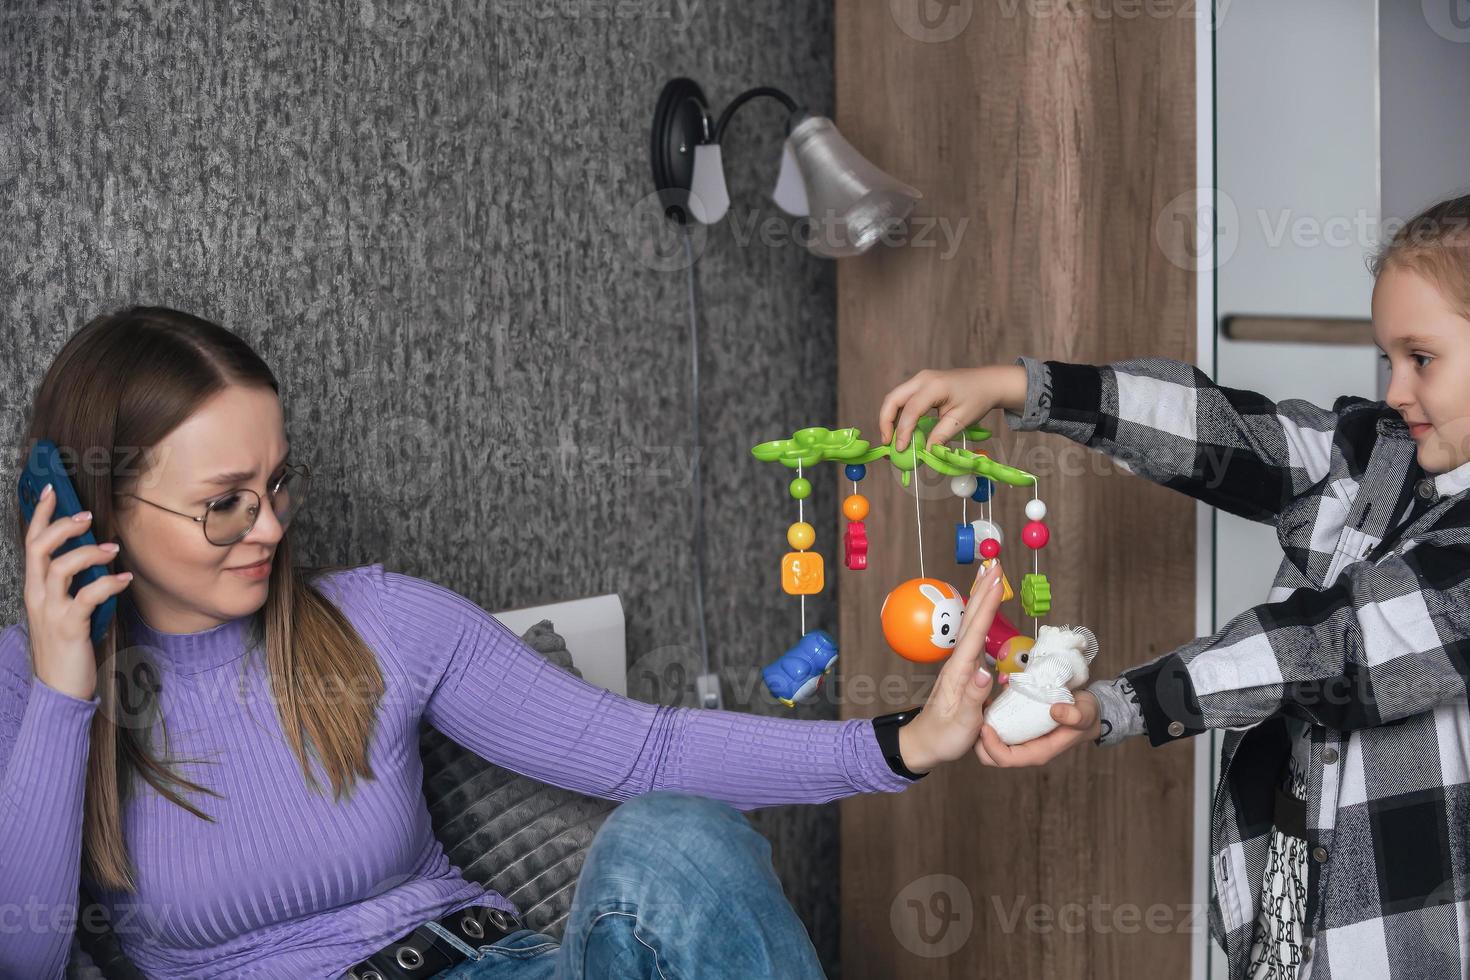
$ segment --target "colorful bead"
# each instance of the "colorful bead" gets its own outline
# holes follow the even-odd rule
[[[991,559],[996,558],[1000,554],[1001,548],[1000,542],[993,538],[985,538],[979,545],[980,554],[987,559]]]
[[[988,478],[982,477],[977,480],[977,486],[971,497],[974,501],[982,503],[987,501],[991,498],[994,487],[993,481]]]
[[[787,540],[791,547],[797,550],[804,550],[810,548],[815,539],[815,530],[809,523],[802,521],[790,525],[787,532]]]
[[[863,521],[869,513],[869,504],[866,498],[860,494],[851,494],[845,498],[842,507],[844,516],[851,521]]]
[[[978,519],[971,522],[975,530],[977,541],[982,541],[988,538],[994,538],[998,544],[1004,545],[1005,536],[999,524],[988,520]]]
[[[955,552],[956,562],[960,564],[972,564],[976,558],[974,529],[969,523],[959,523],[956,527]]]
[[[810,481],[802,477],[797,477],[790,482],[789,487],[790,496],[795,499],[802,500],[810,496],[811,490],[811,486]]]
[[[1049,531],[1046,525],[1040,521],[1033,520],[1024,526],[1022,533],[1022,541],[1033,550],[1038,550],[1044,547],[1049,539]]]
[[[1023,577],[1021,593],[1021,599],[1023,610],[1028,617],[1043,617],[1050,611],[1052,599],[1051,588],[1045,575],[1028,573]]]
[[[847,464],[844,471],[846,478],[850,481],[856,482],[862,480],[866,474],[866,468],[864,464]]]
[[[1028,502],[1025,507],[1025,514],[1029,521],[1043,521],[1047,514],[1047,506],[1041,499],[1035,498]]]
[[[950,478],[950,488],[953,495],[959,497],[970,497],[975,491],[977,483],[975,476],[968,474],[964,474]]]
[[[868,540],[865,531],[865,525],[860,521],[852,521],[847,526],[844,536],[845,565],[852,570],[864,570],[867,566]]]

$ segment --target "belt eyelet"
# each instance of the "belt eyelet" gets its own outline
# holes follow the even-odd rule
[[[510,920],[506,914],[498,909],[491,908],[488,912],[488,915],[494,925],[502,931],[507,930],[510,924]]]
[[[466,914],[461,919],[461,927],[465,933],[473,938],[478,939],[483,938],[485,934],[482,924],[471,914]]]
[[[375,970],[369,970],[361,974],[360,980],[383,980],[382,975]]]
[[[424,964],[424,959],[419,950],[411,946],[402,946],[396,952],[395,957],[398,965],[406,969],[415,970]]]

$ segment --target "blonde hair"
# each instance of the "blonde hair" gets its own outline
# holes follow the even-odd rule
[[[134,488],[141,475],[136,456],[150,450],[216,392],[232,384],[259,385],[280,393],[277,381],[263,360],[237,335],[206,320],[163,307],[134,307],[92,319],[64,345],[38,388],[21,452],[22,463],[35,440],[48,439],[58,444],[83,508],[94,512],[92,530],[99,541],[115,539],[117,496]],[[248,623],[246,644],[263,648],[272,693],[283,729],[310,787],[321,791],[310,762],[313,751],[338,800],[361,777],[374,780],[367,749],[384,684],[377,658],[341,612],[311,582],[332,568],[293,568],[290,532],[277,545],[265,604]],[[139,776],[165,797],[202,819],[213,819],[183,797],[182,790],[220,795],[179,775],[151,752],[147,725],[138,726],[118,657],[134,655],[123,613],[129,593],[119,596],[119,611],[101,642],[95,644],[99,709],[93,717],[84,806],[83,862],[94,881],[110,890],[136,891],[123,831],[122,808]],[[18,550],[24,552],[25,521],[19,523]],[[346,689],[354,697],[323,696]],[[102,465],[80,465],[83,460],[111,461]]]
[[[1370,259],[1370,270],[1375,280],[1390,266],[1417,273],[1433,284],[1455,307],[1462,316],[1470,317],[1470,195],[1463,195],[1436,203],[1409,220]]]

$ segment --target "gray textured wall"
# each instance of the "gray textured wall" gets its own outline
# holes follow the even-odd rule
[[[634,690],[649,700],[693,700],[677,681],[699,672],[692,592],[688,351],[684,270],[665,270],[648,205],[647,129],[658,87],[674,74],[695,76],[718,107],[749,84],[776,84],[830,113],[832,80],[830,3],[765,0],[719,5],[709,0],[370,0],[271,7],[135,0],[104,7],[6,1],[0,24],[0,436],[15,445],[34,385],[65,338],[93,314],[135,301],[171,305],[218,320],[252,341],[282,379],[292,444],[320,475],[311,508],[296,531],[305,562],[383,562],[501,608],[617,590],[627,606]],[[830,424],[835,398],[833,268],[787,242],[752,240],[751,222],[780,214],[761,205],[779,153],[781,111],[762,100],[742,109],[727,146],[735,219],[711,231],[696,266],[702,295],[709,634],[717,664],[738,693],[797,633],[795,604],[780,592],[776,567],[791,513],[783,476],[752,461],[748,446],[807,424]],[[836,806],[757,811],[787,889],[828,965],[836,959]],[[7,534],[0,548],[0,621],[19,618],[19,566]],[[816,477],[819,543],[836,541],[834,473]],[[578,463],[556,447],[597,448],[602,459]],[[9,528],[14,495],[0,494],[0,518]],[[815,605],[812,624],[831,624],[831,605]]]

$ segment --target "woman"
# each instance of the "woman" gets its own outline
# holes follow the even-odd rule
[[[275,376],[243,340],[216,324],[169,309],[136,307],[92,320],[66,344],[39,387],[24,449],[44,438],[72,451],[74,483],[87,514],[58,518],[50,491],[23,530],[25,619],[0,637],[0,907],[33,910],[0,944],[0,976],[60,977],[68,955],[79,883],[108,907],[125,952],[149,977],[402,977],[821,976],[814,949],[774,877],[767,843],[736,810],[901,790],[932,767],[974,750],[989,682],[979,654],[999,601],[999,563],[992,567],[923,712],[897,729],[866,721],[799,721],[650,705],[615,696],[549,665],[473,602],[441,586],[373,565],[308,574],[292,566],[289,527],[304,500],[310,470],[292,463]],[[551,784],[622,801],[589,848],[563,943],[521,927],[512,903],[461,876],[430,831],[417,746],[421,718],[488,760]],[[119,609],[105,640],[94,648],[88,632],[91,611],[114,595]],[[69,595],[72,576],[98,563],[118,570]],[[58,547],[89,528],[100,543],[52,558]]]

